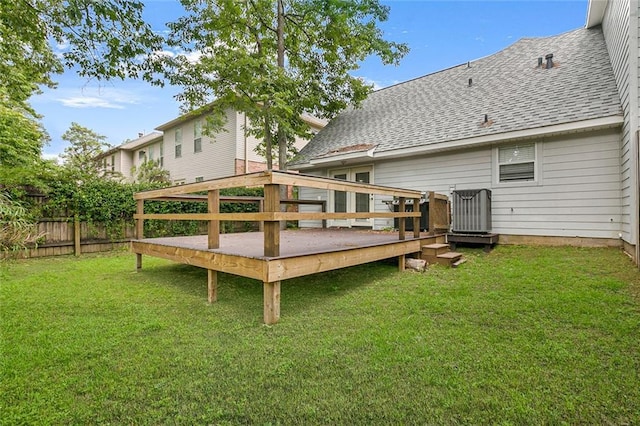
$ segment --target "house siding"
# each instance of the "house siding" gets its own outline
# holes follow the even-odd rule
[[[636,159],[637,153],[634,146],[638,119],[637,86],[634,90],[631,86],[631,81],[637,81],[637,69],[632,71],[630,61],[631,45],[630,20],[631,0],[608,1],[602,25],[605,39],[618,89],[624,116],[624,124],[622,130],[622,146],[619,153],[620,157],[621,173],[619,178],[622,204],[622,236],[625,241],[635,244],[637,233],[637,213],[635,208],[637,204],[636,183]],[[634,21],[635,31],[637,31],[638,23]],[[637,4],[634,0],[634,6],[637,11]]]
[[[116,158],[116,170],[119,170],[122,174],[129,182],[133,182],[133,177],[131,173],[132,165],[133,167],[132,158],[129,153],[122,150],[118,150]]]
[[[620,183],[620,137],[617,131],[603,131],[591,134],[584,134],[568,138],[563,136],[543,141],[541,161],[542,184],[532,186],[512,185],[492,185],[492,209],[493,231],[501,234],[599,238],[618,238],[623,226]]]
[[[228,111],[227,118],[226,131],[220,131],[214,138],[202,135],[201,152],[194,153],[194,124],[197,119],[186,121],[164,131],[164,168],[170,171],[172,182],[184,180],[186,184],[194,182],[196,177],[201,177],[205,180],[234,175],[235,171],[236,137],[236,112]],[[182,128],[182,155],[179,159],[175,157],[175,133],[178,128]]]
[[[535,183],[511,184],[497,183],[494,148],[488,146],[476,149],[386,161],[374,163],[375,184],[425,191],[433,191],[449,195],[451,190],[488,188],[492,190],[492,213],[493,231],[502,234],[530,236],[552,236],[617,239],[622,228],[629,225],[623,222],[620,182],[620,135],[617,129],[542,139],[535,141],[541,145],[537,164],[540,175]],[[301,198],[327,199],[327,192],[302,188]],[[388,197],[377,197],[375,201],[375,211],[389,211]],[[379,229],[393,226],[392,219],[376,219],[374,228]],[[304,226],[318,226],[318,223],[305,223]],[[324,171],[317,171],[313,174],[324,175]]]
[[[236,118],[235,123],[236,140],[235,157],[236,159],[245,160],[245,156],[249,162],[256,162],[265,163],[265,158],[256,153],[256,147],[260,144],[261,140],[252,135],[245,135],[245,115],[242,113],[235,113]],[[245,144],[246,146],[246,156],[245,153]]]
[[[240,160],[244,161],[245,157],[248,162],[252,162],[255,164],[248,164],[248,172],[254,171],[257,169],[262,170],[266,169],[266,158],[256,152],[256,147],[263,141],[250,134],[245,137],[245,115],[241,113],[236,113],[236,154],[236,160]],[[309,142],[307,139],[296,137],[293,145],[298,152]],[[277,153],[277,147],[274,147],[274,167],[278,164]]]
[[[423,157],[414,157],[401,160],[378,162],[374,168],[375,172],[376,184],[391,186],[422,191],[434,191],[448,196],[451,188],[461,189],[489,188],[491,184],[491,148],[483,148],[473,150]],[[391,199],[387,197],[377,197],[375,201],[375,211],[388,212],[389,208],[385,202]],[[393,227],[393,219],[375,219],[375,229]]]
[[[300,187],[299,190],[299,199],[308,200],[325,200],[328,204],[329,194],[327,190],[317,189],[316,188]],[[320,228],[322,225],[322,221],[318,220],[316,221],[299,221],[299,227],[304,228]],[[318,212],[320,207],[311,205],[299,205],[299,212]],[[310,175],[323,177],[327,177],[327,171],[321,170],[314,171],[305,172],[305,174]],[[329,210],[330,206],[327,206],[327,210]]]

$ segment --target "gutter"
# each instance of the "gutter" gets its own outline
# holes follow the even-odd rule
[[[589,0],[587,11],[587,17],[586,19],[585,28],[591,28],[601,24],[603,20],[605,11],[609,0]]]
[[[307,162],[291,166],[292,169],[299,170],[315,169],[327,166],[349,162],[355,162],[359,160],[384,160],[449,151],[469,147],[489,145],[502,142],[572,133],[618,127],[622,126],[624,118],[620,115],[606,117],[535,128],[469,138],[417,146],[384,151],[375,151],[375,148],[367,151],[360,151],[331,156],[313,158]]]

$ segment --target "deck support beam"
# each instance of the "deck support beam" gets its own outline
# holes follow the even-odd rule
[[[276,257],[280,255],[280,225],[279,221],[264,221],[264,256],[269,257]],[[264,187],[264,207],[266,212],[280,212],[280,185],[276,184],[266,184]]]
[[[273,282],[264,282],[263,287],[264,309],[264,315],[263,317],[264,323],[268,325],[278,323],[280,316],[280,281],[275,281]]]
[[[398,256],[398,264],[399,272],[401,272],[405,271],[405,269],[406,255],[402,254],[403,255]]]
[[[143,239],[144,237],[144,219],[140,218],[136,220],[136,239]],[[140,199],[136,200],[136,212],[139,216],[144,214],[144,201],[143,199]]]
[[[213,303],[217,301],[217,281],[218,275],[216,270],[208,269],[208,302]]]
[[[420,232],[421,216],[417,216],[413,218],[413,224],[414,238],[419,238],[420,234]],[[414,198],[413,201],[413,212],[420,212],[421,214],[420,203],[420,199],[418,198]]]
[[[208,223],[208,249],[215,249],[219,248],[220,244],[219,242],[220,238],[220,224],[219,220],[210,220]],[[215,189],[208,191],[208,196],[207,200],[208,210],[209,213],[219,213],[220,201],[220,197],[219,190]]]
[[[142,269],[142,254],[138,253],[136,253],[136,270],[138,271]]]

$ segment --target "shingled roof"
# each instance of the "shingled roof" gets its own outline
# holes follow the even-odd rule
[[[525,38],[493,55],[373,92],[358,109],[348,109],[333,120],[311,140],[292,163],[302,165],[314,159],[329,157],[347,152],[353,147],[369,147],[352,151],[370,152],[371,148],[377,153],[411,147],[434,146],[448,142],[599,118],[622,115],[621,106],[601,27],[580,29],[547,38]],[[553,53],[553,67],[547,69],[545,57]],[[538,58],[542,58],[542,66],[538,66]]]

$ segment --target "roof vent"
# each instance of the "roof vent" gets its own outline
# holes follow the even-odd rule
[[[482,122],[478,125],[481,127],[489,127],[493,125],[494,123],[495,122],[491,119],[490,119],[488,114],[484,114]]]
[[[554,66],[553,61],[553,54],[548,54],[545,56],[546,62],[546,69],[550,69]]]
[[[140,138],[144,136],[144,133],[140,132],[138,134],[138,138]]]
[[[469,77],[468,82],[468,86],[471,87],[473,82],[471,77],[470,79]]]
[[[543,64],[543,59],[542,57],[538,57],[538,68],[541,68]]]

